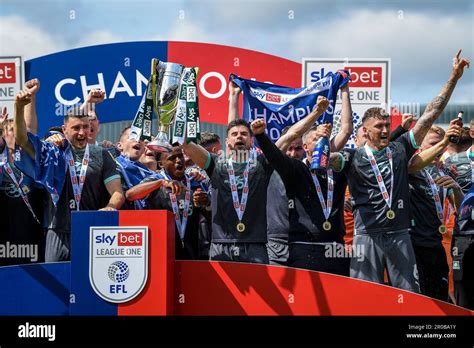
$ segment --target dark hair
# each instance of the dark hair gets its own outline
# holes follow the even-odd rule
[[[64,117],[64,124],[67,123],[70,118],[84,118],[88,117],[88,114],[78,106],[74,106],[74,107],[68,110]]]
[[[382,120],[386,119],[390,119],[390,115],[382,108],[378,107],[373,107],[366,110],[362,118],[362,124],[365,124],[368,120],[373,118],[378,119],[382,119]]]
[[[461,132],[458,143],[456,144],[460,147],[464,147],[468,145],[471,145],[472,141],[472,139],[470,136],[470,128],[466,127],[461,128]]]
[[[252,137],[253,135],[249,123],[242,119],[235,119],[229,123],[227,127],[226,134],[228,135],[229,132],[231,128],[238,126],[245,126],[249,131],[249,133]]]
[[[220,138],[218,134],[209,132],[205,132],[201,133],[201,138],[198,144],[205,148],[211,145],[213,145],[220,142]]]

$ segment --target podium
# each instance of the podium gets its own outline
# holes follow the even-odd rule
[[[290,316],[333,315],[434,316],[452,315],[473,316],[474,312],[441,301],[388,286],[326,273],[276,266],[227,262],[203,261],[175,261],[175,224],[172,214],[166,211],[119,211],[115,212],[84,211],[72,213],[71,262],[0,267],[0,315],[149,316],[224,315],[228,316],[255,315],[274,316],[281,315]],[[111,230],[145,225],[148,229],[148,272],[144,286],[135,298],[123,303],[112,303],[98,295],[91,282],[91,227]],[[103,276],[106,282],[111,275],[104,271]],[[123,278],[119,278],[115,284],[121,284]]]

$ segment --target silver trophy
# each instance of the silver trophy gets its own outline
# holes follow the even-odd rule
[[[169,131],[170,127],[173,122],[176,113],[181,79],[184,69],[183,65],[175,63],[163,62],[154,59],[152,63],[154,71],[157,75],[156,82],[156,93],[153,97],[155,101],[155,110],[157,114],[158,126],[158,133],[154,140],[147,144],[147,147],[156,152],[169,152],[172,148],[169,141]]]

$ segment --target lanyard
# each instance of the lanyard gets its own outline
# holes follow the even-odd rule
[[[244,185],[240,202],[239,203],[239,199],[236,180],[232,162],[232,158],[229,158],[227,168],[228,173],[229,177],[229,182],[231,190],[232,195],[233,205],[238,217],[239,222],[241,222],[245,211],[249,192],[248,176],[249,176],[250,165],[254,162],[255,152],[254,150],[251,150],[250,157],[248,161],[245,169],[243,173],[244,181]]]
[[[185,175],[186,183],[186,190],[183,211],[183,215],[181,219],[176,195],[171,192],[169,194],[175,221],[181,241],[184,241],[185,232],[187,224],[191,197],[191,181],[189,176]],[[163,169],[162,173],[166,179],[171,180],[167,173]]]
[[[428,170],[425,169],[422,171],[428,180],[434,198],[437,215],[439,219],[442,224],[444,223],[444,208],[441,202],[441,198],[440,197],[438,188]],[[447,190],[445,188],[443,192],[445,198]]]
[[[86,176],[88,166],[89,162],[89,145],[87,144],[82,162],[79,179],[79,183],[77,177],[74,158],[71,149],[69,148],[66,153],[66,158],[68,163],[71,182],[73,189],[74,197],[76,204],[76,210],[80,211],[79,210],[79,206],[80,204],[82,191]]]
[[[374,156],[371,150],[368,145],[364,145],[365,150],[370,162],[373,171],[376,176],[378,185],[381,192],[384,200],[388,206],[391,210],[393,189],[394,183],[393,162],[392,153],[389,147],[386,148],[386,153],[389,161],[390,169],[391,180],[390,195],[388,192],[382,176]]]
[[[328,220],[332,209],[334,186],[333,172],[332,169],[328,169],[327,172],[328,183],[327,196],[327,205],[324,199],[319,181],[316,174],[312,173],[313,182],[316,188],[317,194],[322,207],[326,222]]]
[[[30,203],[26,193],[24,191],[20,185],[20,184],[23,180],[23,175],[21,172],[21,177],[19,183],[9,163],[8,162],[8,155],[7,148],[5,145],[5,148],[0,159],[0,165],[3,165],[6,172],[9,176],[17,188],[19,192],[21,197],[31,213],[33,217],[39,225],[41,223],[40,222],[35,213]]]

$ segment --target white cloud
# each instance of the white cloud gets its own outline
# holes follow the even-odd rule
[[[472,34],[473,26],[470,18],[452,17],[432,17],[421,14],[405,14],[403,19],[399,19],[397,12],[391,11],[378,12],[370,11],[359,11],[353,13],[349,18],[345,18],[321,25],[316,24],[298,29],[287,38],[293,55],[303,57],[318,56],[339,57],[379,57],[383,58],[388,57],[392,59],[392,75],[394,79],[403,80],[419,79],[424,75],[429,81],[432,77],[433,72],[444,74],[450,71],[451,60],[458,48],[464,48],[463,55],[472,56]]]
[[[6,16],[0,17],[0,55],[22,55],[25,59],[34,58],[43,55],[57,52],[65,48],[64,42],[60,39],[51,35],[45,31],[30,23],[23,18],[15,15],[16,16]]]
[[[162,37],[158,40],[180,41],[192,41],[196,42],[217,43],[221,43],[223,39],[219,35],[203,28],[202,26],[195,22],[188,19],[183,20],[177,20],[167,33]]]
[[[84,34],[77,44],[76,43],[75,47],[81,47],[97,45],[104,44],[114,43],[128,41],[123,38],[107,30],[99,30]]]

